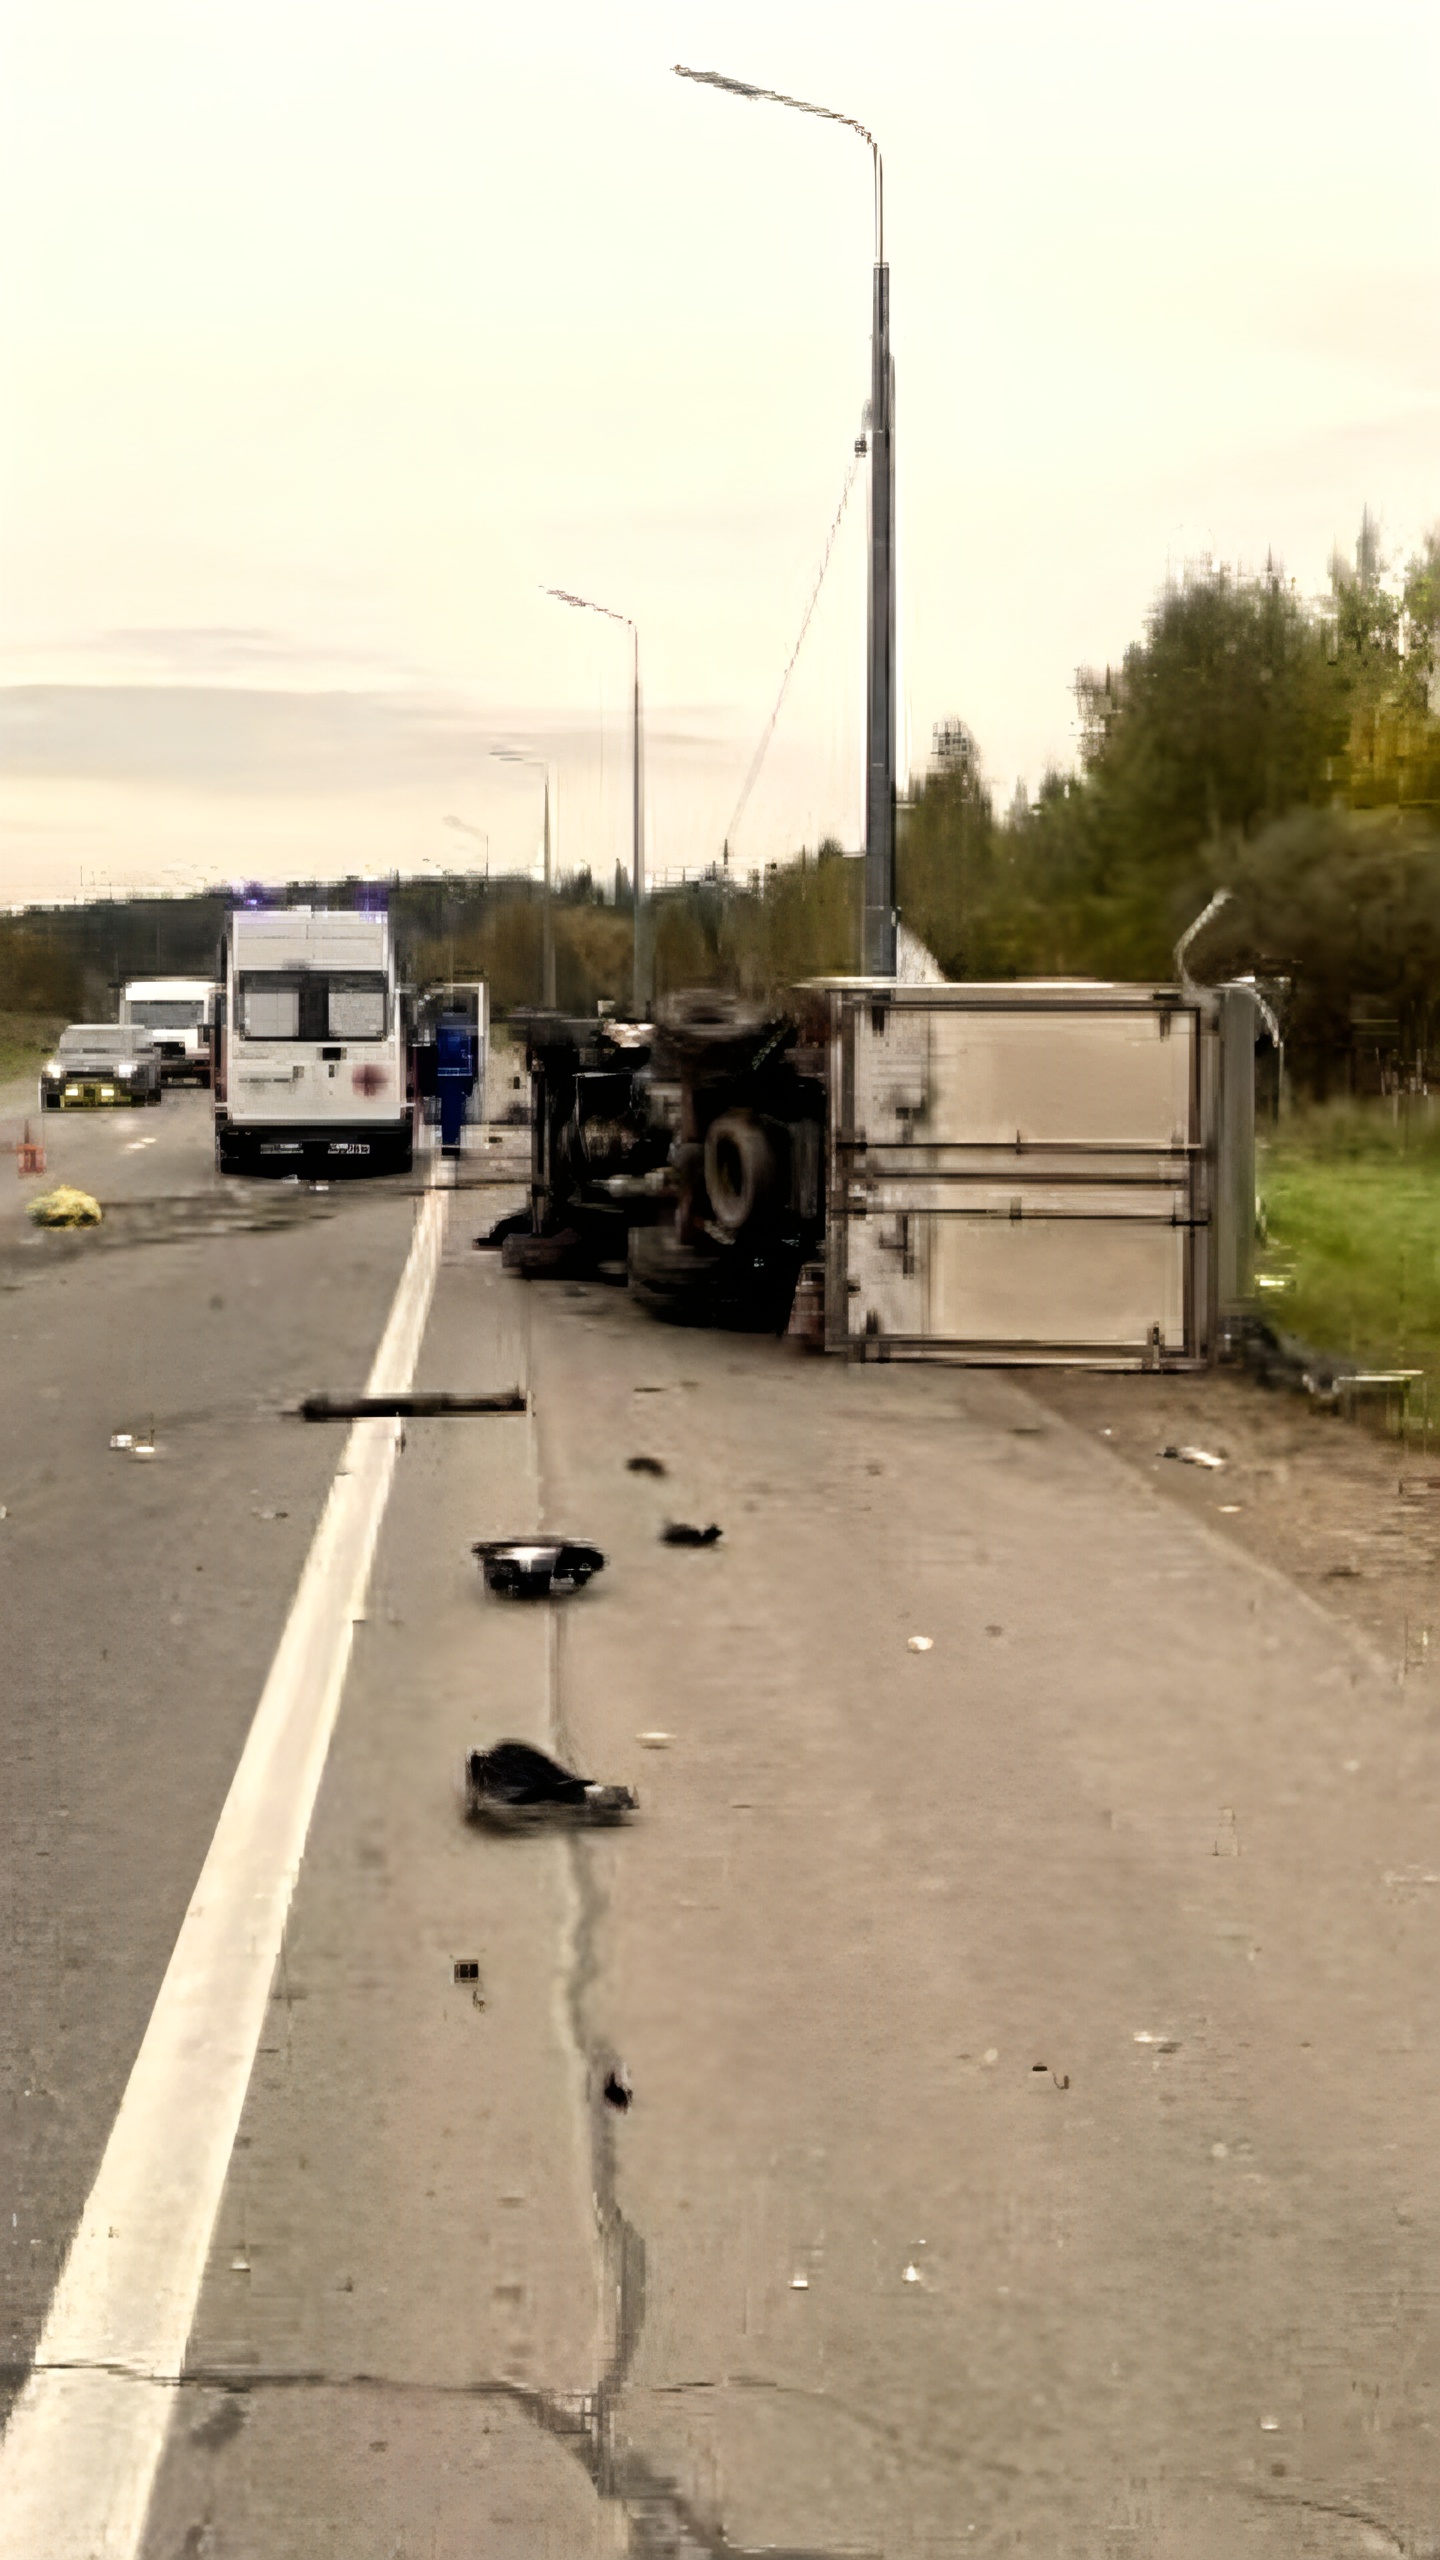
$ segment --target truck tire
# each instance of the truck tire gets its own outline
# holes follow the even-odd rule
[[[744,1050],[758,1039],[772,1018],[765,1009],[722,987],[678,990],[663,999],[657,1010],[657,1022],[679,1052],[697,1058],[708,1053]]]
[[[218,1130],[215,1139],[215,1159],[217,1171],[222,1175],[233,1176],[243,1173],[247,1168],[247,1153],[242,1144],[223,1130]]]
[[[680,1241],[673,1221],[630,1228],[628,1242],[629,1288],[637,1303],[657,1320],[679,1324],[704,1325],[713,1321],[717,1301],[718,1255]]]
[[[733,1110],[721,1114],[711,1123],[704,1142],[705,1184],[716,1223],[731,1234],[739,1235],[773,1199],[779,1186],[779,1169],[773,1144],[761,1122],[749,1111]]]

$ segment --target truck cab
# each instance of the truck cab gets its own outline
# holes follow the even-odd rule
[[[131,980],[122,989],[119,1022],[150,1032],[160,1059],[161,1073],[165,1081],[195,1080],[208,1088],[212,1074],[211,1048],[215,987],[208,979],[157,978]]]

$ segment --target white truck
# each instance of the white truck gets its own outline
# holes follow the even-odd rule
[[[130,980],[122,990],[119,1018],[122,1025],[132,1025],[150,1031],[160,1056],[162,1077],[168,1081],[191,1077],[207,1087],[211,1081],[211,1050],[215,989],[209,979],[158,978]]]
[[[217,1167],[222,1171],[395,1171],[411,1167],[415,1116],[411,1046],[387,915],[296,907],[278,910],[238,909],[229,917],[221,946],[213,1095]]]

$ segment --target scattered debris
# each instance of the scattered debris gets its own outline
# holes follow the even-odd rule
[[[664,1462],[650,1455],[638,1454],[630,1457],[626,1462],[627,1470],[634,1474],[657,1478],[664,1478],[668,1472]]]
[[[605,1557],[596,1547],[562,1539],[478,1541],[471,1550],[481,1561],[486,1583],[491,1592],[513,1597],[532,1598],[549,1596],[554,1591],[580,1590],[605,1564]]]
[[[588,1262],[583,1241],[576,1229],[566,1227],[546,1236],[534,1233],[528,1212],[519,1228],[513,1228],[501,1241],[502,1268],[527,1279],[581,1276]]]
[[[804,2273],[795,2273],[790,2279],[790,2290],[809,2290],[809,2279]]]
[[[485,1234],[475,1236],[474,1249],[482,1251],[501,1251],[510,1236],[531,1232],[533,1223],[530,1210],[527,1208],[502,1217]],[[500,1142],[492,1137],[491,1144]]]
[[[666,1524],[661,1533],[662,1543],[674,1547],[697,1548],[713,1546],[721,1538],[722,1532],[717,1524],[712,1523],[703,1529],[693,1524],[684,1522],[672,1522]]]
[[[919,2284],[923,2282],[921,2272],[913,2262],[904,2267],[902,2280],[909,2284]]]
[[[476,1983],[480,1977],[480,1971],[478,1959],[458,1958],[454,1960],[453,1978],[456,1983]]]
[[[253,1508],[252,1516],[265,1522],[288,1519],[288,1510],[282,1507],[268,1508]]]
[[[1160,2053],[1172,2053],[1178,2051],[1180,2047],[1178,2039],[1147,2031],[1134,2031],[1133,2041],[1138,2045],[1151,2047]]]
[[[131,1450],[134,1445],[134,1435],[129,1432],[115,1432],[110,1437],[109,1445],[112,1451],[122,1451]]]
[[[505,1740],[487,1750],[472,1751],[465,1762],[465,1815],[502,1828],[527,1829],[555,1822],[613,1824],[638,1809],[638,1798],[628,1787],[598,1784],[568,1771],[539,1750],[518,1741]]]
[[[1242,1510],[1243,1506],[1237,1503],[1224,1503],[1217,1506],[1220,1514],[1229,1516],[1238,1515]]]
[[[622,2066],[617,2064],[607,2072],[603,2086],[603,2095],[607,2104],[622,2112],[629,2108],[633,2097],[632,2085]]]
[[[1163,1459],[1174,1460],[1212,1470],[1222,1469],[1226,1463],[1223,1457],[1193,1445],[1172,1445],[1165,1447],[1159,1454]]]
[[[643,1747],[656,1750],[668,1748],[674,1738],[671,1733],[660,1730],[639,1732],[637,1739]]]
[[[1265,1387],[1282,1385],[1308,1394],[1315,1402],[1336,1407],[1360,1394],[1400,1392],[1403,1400],[1422,1374],[1419,1370],[1403,1369],[1364,1372],[1355,1362],[1323,1354],[1293,1335],[1277,1331],[1258,1316],[1245,1316],[1231,1338],[1242,1362]]]
[[[445,1393],[416,1393],[387,1396],[363,1396],[335,1399],[322,1392],[305,1397],[298,1409],[299,1416],[308,1422],[378,1418],[390,1419],[435,1418],[459,1415],[518,1415],[528,1410],[525,1392],[517,1388],[496,1393],[461,1395]]]
[[[916,1634],[910,1636],[907,1640],[907,1648],[914,1653],[920,1654],[927,1653],[933,1649],[933,1639],[928,1636]]]
[[[985,1631],[988,1637],[997,1638],[1003,1636],[1003,1627],[999,1623],[991,1622],[986,1625]]]
[[[67,1185],[62,1185],[53,1191],[39,1196],[28,1204],[27,1215],[36,1224],[52,1228],[72,1228],[97,1225],[102,1222],[103,1213],[99,1203],[93,1196]]]
[[[998,2062],[999,2056],[998,2049],[992,2047],[985,2050],[982,2059],[985,2067],[992,2067]]]

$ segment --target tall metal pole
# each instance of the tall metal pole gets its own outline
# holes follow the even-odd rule
[[[638,631],[632,624],[633,655],[632,816],[632,893],[634,902],[632,1008],[636,1021],[645,1019],[649,994],[645,926],[645,899],[642,786],[641,709]]]
[[[863,964],[867,975],[892,978],[896,971],[895,600],[893,374],[889,343],[889,268],[881,254],[874,267],[870,448],[871,489],[867,656],[867,721]]]
[[[548,587],[543,592],[570,608],[593,612],[630,628],[633,647],[632,797],[632,891],[634,911],[632,981],[632,1004],[635,1019],[644,1020],[648,1009],[650,990],[648,918],[646,912],[643,834],[643,769],[638,627],[632,618],[613,608],[565,590]]]
[[[542,1005],[551,1011],[556,1007],[550,773],[549,763],[506,745],[489,750],[494,758],[513,764],[522,764],[542,772],[544,795],[542,917]],[[486,839],[488,879],[488,835]]]
[[[542,920],[542,1002],[545,1008],[553,1011],[556,1007],[556,972],[554,931],[550,779],[547,765],[544,783],[544,874]]]
[[[889,340],[889,272],[884,253],[883,160],[874,136],[857,120],[830,108],[724,75],[675,64],[676,75],[750,100],[773,103],[847,127],[865,141],[872,153],[875,195],[876,243],[873,277],[872,370],[869,428],[871,467],[870,553],[868,582],[863,967],[867,976],[894,977],[896,968],[897,924],[895,856],[896,825],[895,744],[896,737],[894,464],[893,447],[894,379]]]

